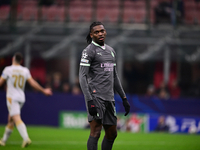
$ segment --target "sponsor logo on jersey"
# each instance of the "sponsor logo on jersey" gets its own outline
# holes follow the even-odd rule
[[[113,71],[113,68],[114,64],[112,63],[101,63],[101,68],[104,68],[104,71]]]
[[[87,53],[83,53],[82,56],[82,58],[87,58],[88,54],[87,56]]]
[[[88,60],[83,58],[82,57],[81,62],[88,63],[90,61]]]

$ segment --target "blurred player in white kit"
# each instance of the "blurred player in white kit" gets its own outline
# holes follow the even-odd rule
[[[23,62],[23,57],[21,53],[17,52],[18,53],[15,53],[12,59],[12,65],[10,66],[5,67],[5,68],[2,73],[0,80],[0,86],[2,86],[6,81],[7,87],[6,92],[7,106],[9,114],[8,115],[8,123],[5,129],[4,135],[0,141],[0,146],[5,146],[6,142],[11,134],[13,130],[15,125],[20,134],[23,139],[22,146],[23,148],[31,144],[31,141],[27,132],[27,130],[26,126],[22,120],[20,115],[21,109],[23,106],[25,102],[25,95],[24,90],[26,81],[34,88],[39,91],[43,93],[44,95],[48,96],[52,95],[52,92],[50,88],[46,88],[46,89],[40,86],[32,77],[28,68],[21,66],[22,60]]]

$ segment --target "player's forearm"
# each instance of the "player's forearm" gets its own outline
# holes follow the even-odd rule
[[[89,88],[87,81],[87,76],[84,70],[84,68],[80,67],[79,74],[79,82],[83,93],[85,98],[85,100],[90,101],[88,100],[92,100],[92,97],[90,93]]]
[[[121,84],[121,83],[118,77],[116,77],[114,83],[115,81],[114,86],[115,90],[117,91],[121,98],[125,98],[126,96]]]
[[[82,78],[80,82],[80,85],[85,98],[85,100],[90,101],[88,100],[92,100],[92,97],[89,91],[89,88],[87,82],[85,78]],[[80,78],[79,79],[80,81]]]
[[[1,77],[0,78],[0,87],[4,84],[5,80]]]
[[[28,81],[31,86],[32,87],[38,91],[44,93],[44,88],[37,83],[34,79],[29,79]]]
[[[122,86],[119,78],[116,70],[115,69],[114,76],[114,87],[115,89],[122,99],[126,97],[125,93]]]

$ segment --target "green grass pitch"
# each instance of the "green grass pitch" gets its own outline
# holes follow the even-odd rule
[[[118,136],[114,143],[113,150],[200,150],[200,135],[177,134],[159,133],[136,133],[118,132]],[[26,148],[29,150],[87,150],[86,145],[89,134],[89,129],[67,129],[51,127],[43,126],[27,126],[28,132],[33,144]],[[0,147],[1,150],[22,150],[21,146],[22,140],[16,128],[7,142],[5,147]],[[101,150],[101,142],[105,133],[102,129],[101,137],[98,144],[98,149]],[[2,137],[4,130],[5,126],[1,125],[0,128],[0,136]]]

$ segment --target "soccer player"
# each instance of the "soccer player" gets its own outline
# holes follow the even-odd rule
[[[127,99],[118,76],[116,66],[116,54],[112,47],[105,44],[104,43],[106,35],[106,30],[101,22],[93,22],[90,26],[89,32],[86,39],[89,45],[83,50],[80,64],[79,73],[79,80],[84,96],[88,113],[88,120],[90,124],[90,134],[89,138],[87,142],[87,150],[97,150],[98,140],[100,136],[102,127],[102,125],[105,131],[105,135],[101,146],[102,150],[111,150],[115,139],[117,136],[117,119],[115,107],[114,93],[114,89],[116,90],[122,99],[125,110],[126,111],[125,116],[129,113],[130,109],[130,105]]]
[[[9,111],[8,119],[8,123],[6,127],[5,126],[5,131],[3,137],[0,141],[0,145],[5,147],[5,144],[12,132],[15,125],[20,134],[23,139],[22,146],[23,148],[31,144],[31,141],[28,135],[26,126],[22,120],[20,115],[21,109],[25,102],[25,97],[24,90],[26,81],[34,88],[39,91],[48,96],[52,95],[52,92],[50,88],[45,89],[38,84],[31,76],[30,71],[25,67],[21,66],[22,61],[23,57],[21,53],[17,52],[18,53],[15,53],[12,59],[12,64],[11,66],[7,66],[3,71],[0,80],[0,86],[2,86],[6,81],[7,85],[7,90],[6,95],[8,111]]]

